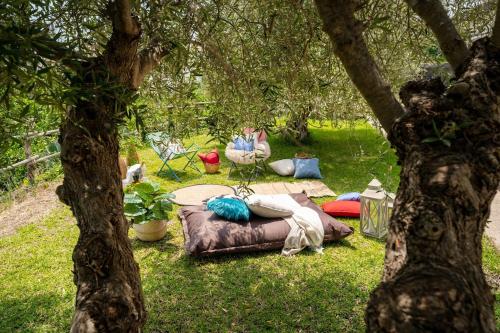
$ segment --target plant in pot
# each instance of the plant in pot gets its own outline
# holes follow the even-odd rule
[[[134,183],[127,187],[124,199],[124,213],[130,220],[138,238],[144,241],[156,241],[162,239],[166,235],[167,227],[168,212],[172,210],[172,204],[171,199],[175,196],[161,190],[159,184],[152,182]]]

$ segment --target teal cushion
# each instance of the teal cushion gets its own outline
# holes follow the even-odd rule
[[[217,198],[219,199],[210,200],[207,204],[207,209],[214,212],[214,213],[223,218],[230,221],[249,221],[250,216],[250,212],[246,204],[241,200],[233,198]]]
[[[318,179],[322,178],[319,168],[319,158],[309,158],[305,159],[295,158],[294,160],[295,172],[294,177],[297,178],[318,178]]]

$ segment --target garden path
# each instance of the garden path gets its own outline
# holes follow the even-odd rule
[[[13,200],[13,201],[7,208],[0,212],[0,237],[14,234],[17,229],[25,225],[39,223],[56,208],[62,206],[55,193],[55,189],[60,184],[57,182],[40,185],[23,195],[21,195]]]
[[[488,223],[485,231],[487,236],[491,239],[496,248],[496,249],[500,251],[500,189],[492,202],[491,206],[490,219],[489,217],[490,222]]]

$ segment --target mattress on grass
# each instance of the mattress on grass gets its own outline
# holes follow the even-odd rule
[[[193,256],[205,256],[217,254],[240,253],[276,249],[281,249],[290,230],[288,223],[282,218],[262,218],[254,215],[249,222],[233,222],[225,220],[214,213],[206,210],[204,206],[185,206],[180,209],[179,214],[183,228],[186,252]],[[300,205],[314,209],[318,214],[325,230],[324,243],[342,239],[353,233],[353,228],[347,226],[325,213],[304,194],[290,194]]]

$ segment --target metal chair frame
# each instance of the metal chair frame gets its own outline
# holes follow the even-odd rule
[[[189,167],[201,174],[201,170],[196,166],[195,161],[196,154],[201,148],[194,143],[179,152],[167,152],[170,145],[175,142],[166,132],[154,132],[146,135],[146,138],[163,163],[157,174],[160,175],[165,174],[172,177],[181,183],[181,180],[169,163],[171,161],[185,157],[187,160],[182,170],[184,170]]]

